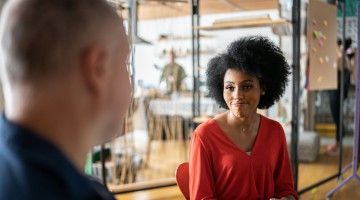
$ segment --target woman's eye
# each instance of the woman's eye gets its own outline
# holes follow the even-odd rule
[[[234,90],[234,87],[232,86],[228,86],[224,89],[232,91]]]
[[[245,85],[241,88],[245,91],[249,90],[254,86],[250,85]]]

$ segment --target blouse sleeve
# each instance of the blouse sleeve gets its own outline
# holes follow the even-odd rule
[[[296,199],[298,199],[298,197],[297,193],[294,188],[294,184],[291,171],[291,167],[288,153],[286,141],[285,136],[283,129],[279,123],[279,128],[280,136],[279,141],[280,139],[279,155],[275,170],[274,176],[275,186],[275,192],[274,197],[279,198],[285,197],[291,195]]]
[[[189,182],[190,200],[203,200],[216,199],[215,194],[215,190],[214,181],[210,159],[209,152],[200,137],[195,131],[191,140],[190,154],[189,163]]]

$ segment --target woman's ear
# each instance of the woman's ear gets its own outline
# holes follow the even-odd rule
[[[266,93],[266,88],[264,84],[261,84],[261,95],[265,95]]]

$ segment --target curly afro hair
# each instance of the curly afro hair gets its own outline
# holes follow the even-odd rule
[[[225,101],[223,97],[223,81],[225,74],[228,69],[235,69],[241,71],[258,78],[261,86],[265,89],[266,93],[260,97],[258,108],[263,109],[269,108],[271,106],[280,99],[284,92],[288,81],[288,76],[290,73],[290,68],[280,48],[277,46],[267,38],[262,36],[247,36],[233,42],[229,45],[226,52],[218,55],[209,61],[206,73],[207,78],[206,83],[209,91],[209,95],[223,108],[228,109]]]

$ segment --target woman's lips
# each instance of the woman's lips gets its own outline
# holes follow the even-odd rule
[[[236,106],[237,107],[247,105],[247,103],[245,102],[235,102],[231,103],[232,106]]]

